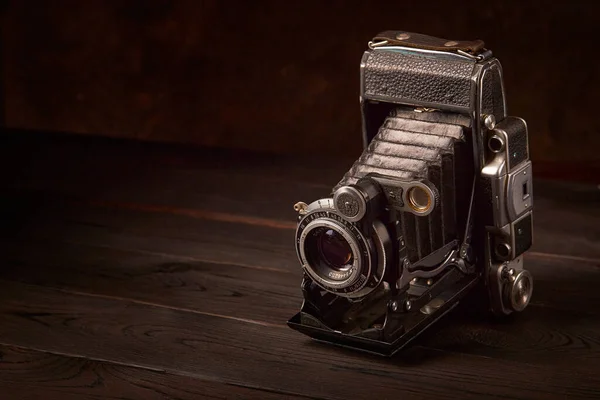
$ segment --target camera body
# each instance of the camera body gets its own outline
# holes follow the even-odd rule
[[[527,126],[523,119],[507,116],[501,66],[481,41],[451,41],[403,31],[385,31],[372,40],[361,61],[361,103],[364,152],[327,197],[308,204],[300,202],[294,205],[299,214],[296,235],[296,249],[304,274],[302,286],[304,301],[300,312],[288,322],[289,326],[318,340],[390,356],[459,303],[462,298],[480,283],[487,292],[491,312],[503,315],[525,309],[531,297],[533,285],[532,276],[523,267],[523,254],[532,245],[532,168],[529,159]]]

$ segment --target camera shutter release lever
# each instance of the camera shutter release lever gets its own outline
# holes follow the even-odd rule
[[[461,41],[444,39],[426,35],[402,31],[385,31],[380,33],[373,38],[373,42],[387,42],[385,46],[400,46],[428,50],[457,52],[458,51],[465,52],[474,55],[484,51],[484,42],[481,40]]]

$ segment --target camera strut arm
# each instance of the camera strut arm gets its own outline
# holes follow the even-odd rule
[[[470,245],[473,227],[473,218],[476,184],[477,177],[475,175],[473,182],[469,208],[464,237],[459,248],[457,240],[452,241],[426,257],[413,264],[409,264],[408,259],[403,260],[402,273],[397,283],[397,288],[401,290],[406,289],[411,281],[415,278],[430,278],[437,275],[451,265],[455,267],[464,274],[468,274],[473,261]]]

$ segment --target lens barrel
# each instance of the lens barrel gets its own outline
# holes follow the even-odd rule
[[[362,231],[361,224],[350,221],[335,208],[333,198],[319,199],[307,206],[307,212],[299,221],[296,233],[296,250],[306,276],[320,287],[327,291],[343,297],[356,298],[365,296],[377,287],[381,282],[392,245],[387,229],[381,221],[373,221],[367,237]]]
[[[299,250],[301,259],[303,259],[305,268],[310,275],[328,289],[343,290],[354,285],[361,275],[363,268],[369,261],[360,256],[365,254],[363,240],[358,232],[352,232],[349,226],[331,217],[316,218],[308,223],[303,231]]]

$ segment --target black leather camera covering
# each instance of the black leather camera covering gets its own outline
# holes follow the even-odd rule
[[[371,51],[364,54],[363,61],[363,95],[365,99],[385,101],[396,103],[401,99],[408,104],[430,105],[435,106],[444,105],[463,111],[468,110],[471,104],[471,77],[476,62],[469,60],[446,60],[401,52],[385,51]]]
[[[499,62],[496,60],[491,62],[488,69],[484,71],[481,79],[481,83],[480,87],[481,93],[480,97],[481,107],[480,113],[486,115],[494,115],[497,122],[500,121],[506,116],[506,110],[505,99],[503,94],[502,73],[502,69]]]

